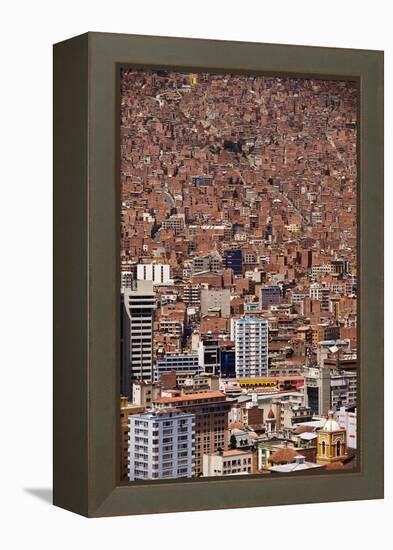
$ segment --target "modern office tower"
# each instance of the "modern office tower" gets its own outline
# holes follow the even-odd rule
[[[231,350],[223,349],[220,353],[220,378],[236,378],[236,362],[235,357],[236,359],[235,349]]]
[[[277,285],[272,285],[260,289],[260,305],[261,309],[265,309],[271,305],[277,305],[281,303],[281,299],[282,295],[280,287]]]
[[[173,280],[170,277],[170,264],[137,264],[137,280],[150,281],[157,285],[169,285],[173,284]]]
[[[228,448],[228,416],[231,405],[226,399],[225,394],[220,391],[207,391],[207,392],[188,394],[174,397],[161,397],[154,402],[153,406],[161,409],[172,408],[174,407],[188,413],[195,415],[195,475],[201,475],[203,468],[203,455],[215,452],[220,449],[225,450]]]
[[[233,321],[233,332],[235,344],[236,362],[236,377],[251,377],[266,376],[268,373],[268,322],[264,319],[256,317],[247,316]]]
[[[305,405],[311,408],[314,414],[327,414],[329,410],[337,411],[342,407],[350,408],[356,406],[357,402],[357,375],[356,371],[344,371],[327,367],[318,368],[316,367],[310,367],[306,369],[304,377],[304,387]]]
[[[178,373],[198,373],[201,369],[199,365],[199,357],[197,353],[189,353],[177,354],[168,354],[158,359],[154,368],[154,379],[159,380],[161,375],[165,373],[174,371]]]
[[[325,414],[331,409],[330,382],[330,368],[316,368],[310,367],[305,370],[304,387],[304,396],[305,406],[309,407],[313,414]]]
[[[229,269],[229,268],[233,270],[234,274],[242,274],[243,269],[242,250],[240,249],[233,250],[224,250],[223,265],[224,269]]]
[[[209,338],[199,342],[198,353],[199,359],[199,363],[201,370],[207,373],[212,374],[218,374],[220,369],[220,350],[218,340]]]
[[[124,305],[126,313],[128,317],[129,333],[129,371],[121,378],[129,379],[131,383],[135,380],[148,382],[152,381],[153,374],[152,370],[153,364],[152,341],[153,343],[153,324],[154,310],[156,306],[155,301],[155,295],[152,281],[136,281],[136,289],[125,289],[124,296]]]
[[[230,317],[230,289],[201,289],[201,311],[202,315],[207,313],[212,310],[220,310],[221,317]]]
[[[125,306],[124,295],[124,291],[119,298],[121,299],[120,306],[120,395],[127,397],[130,401],[132,398],[131,370],[130,365],[130,319]]]
[[[154,410],[130,417],[129,422],[130,441],[129,446],[129,480],[191,478],[194,472],[195,417],[190,413],[185,413],[170,407],[170,409]]]
[[[317,300],[321,302],[321,310],[325,311],[329,311],[329,305],[330,289],[322,284],[316,283],[312,283],[310,287],[309,295],[311,300]]]

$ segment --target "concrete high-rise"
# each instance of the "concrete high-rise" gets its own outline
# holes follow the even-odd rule
[[[182,412],[173,408],[160,410],[154,410],[129,417],[129,431],[130,435],[129,450],[129,480],[189,478],[194,475],[194,453],[195,421],[193,414]]]
[[[264,319],[256,317],[247,316],[233,321],[233,338],[235,342],[235,355],[236,377],[251,377],[266,376],[268,373],[268,322]]]
[[[121,378],[128,378],[131,383],[135,380],[151,382],[153,378],[153,354],[152,350],[153,334],[153,324],[154,312],[156,305],[152,281],[137,281],[134,289],[125,289],[124,294],[124,306],[128,319],[127,323],[129,330],[129,372]],[[124,364],[122,368],[127,368]]]
[[[228,416],[231,405],[226,399],[225,394],[220,391],[208,391],[206,392],[188,394],[172,397],[162,397],[154,401],[153,406],[164,410],[174,407],[185,412],[195,415],[195,475],[200,475],[203,470],[203,455],[215,452],[220,449],[225,450],[228,448]]]

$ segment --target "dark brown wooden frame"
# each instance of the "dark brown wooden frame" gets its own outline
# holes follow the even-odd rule
[[[95,33],[88,33],[54,45],[54,468],[54,503],[63,508],[91,517],[347,500],[383,498],[383,52],[341,49]],[[296,476],[198,479],[167,482],[120,483],[118,454],[119,384],[119,211],[117,74],[121,65],[280,75],[299,77],[356,80],[359,84],[359,181],[358,185],[359,319],[358,340],[360,344],[360,468],[356,471]]]

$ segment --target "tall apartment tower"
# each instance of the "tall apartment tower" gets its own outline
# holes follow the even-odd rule
[[[188,394],[172,397],[161,397],[153,402],[153,406],[163,410],[167,410],[174,407],[186,413],[190,413],[195,415],[195,476],[201,475],[203,470],[203,455],[217,452],[219,449],[226,450],[228,447],[229,433],[228,428],[228,417],[231,404],[226,398],[225,394],[220,391],[207,391],[205,392]]]
[[[129,431],[130,435],[129,450],[129,480],[191,478],[194,473],[194,452],[195,420],[193,415],[173,409],[154,410],[129,417]]]
[[[131,402],[132,398],[131,375],[130,362],[130,319],[125,305],[124,288],[121,294],[120,311],[120,389],[121,396],[127,397]]]
[[[153,338],[153,324],[154,310],[156,306],[152,281],[141,281],[137,280],[135,289],[125,289],[124,294],[124,306],[128,319],[127,325],[129,328],[129,358],[128,373],[122,375],[122,380],[128,379],[132,385],[132,380],[151,382],[153,378],[153,354],[152,350]],[[128,368],[124,364],[122,368]],[[129,390],[131,398],[131,386]]]
[[[247,316],[233,321],[233,334],[235,342],[235,365],[237,377],[251,377],[266,376],[268,373],[268,322],[264,319],[256,317]]]

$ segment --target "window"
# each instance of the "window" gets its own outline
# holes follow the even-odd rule
[[[326,442],[324,441],[323,440],[321,445],[322,449],[322,455],[325,456],[326,454]]]
[[[341,442],[339,441],[337,441],[336,446],[336,456],[340,456],[341,454]]]

